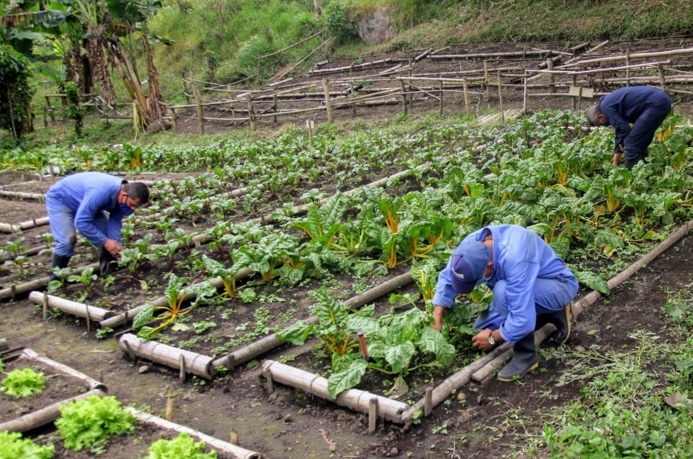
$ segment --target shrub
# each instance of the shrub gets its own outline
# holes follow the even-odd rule
[[[0,129],[5,129],[11,132],[15,138],[21,138],[24,134],[33,131],[31,107],[32,90],[29,85],[29,79],[31,72],[28,59],[8,46],[0,45],[0,88],[4,88],[0,93]]]
[[[335,44],[346,43],[358,37],[358,29],[355,20],[349,16],[345,8],[337,3],[330,3],[325,9],[322,18],[325,24],[326,29],[329,36],[334,37]]]

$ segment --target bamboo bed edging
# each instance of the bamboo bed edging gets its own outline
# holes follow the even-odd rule
[[[7,197],[25,199],[30,200],[34,200],[45,201],[45,195],[38,193],[33,193],[14,191],[10,191],[0,190],[0,196]]]
[[[251,360],[276,348],[286,343],[278,338],[275,334],[271,334],[231,353],[213,360],[213,368],[223,366],[231,370],[237,365]],[[413,281],[410,273],[406,273],[389,280],[361,294],[351,298],[345,302],[346,307],[357,308],[381,296],[404,286]],[[309,325],[318,323],[318,316],[313,316],[303,321]]]
[[[10,224],[6,223],[0,223],[0,232],[9,233],[16,233],[21,232],[21,228],[17,225]]]
[[[22,231],[34,228],[36,227],[45,226],[49,224],[49,218],[48,216],[37,219],[30,220],[23,222],[19,223],[18,227],[20,227]]]
[[[29,300],[36,304],[43,304],[45,299],[47,306],[57,308],[66,313],[79,317],[100,322],[109,317],[113,316],[114,312],[109,310],[81,303],[76,302],[42,292],[32,291],[29,295]]]
[[[99,321],[99,325],[103,328],[110,327],[112,328],[123,324],[133,319],[137,314],[143,310],[149,305],[157,307],[160,306],[165,306],[168,302],[166,296],[160,296],[150,302],[131,309],[122,313],[114,315],[115,316],[105,318]],[[242,280],[249,276],[252,272],[252,269],[248,268],[244,268],[237,273],[235,277],[236,281]],[[220,276],[210,280],[210,283],[217,289],[223,287],[223,281]],[[188,292],[191,288],[187,287],[188,293],[184,293],[179,296],[179,300],[185,301],[192,298],[196,295]]]
[[[405,403],[357,389],[350,389],[341,393],[336,400],[331,397],[328,390],[328,383],[327,379],[294,367],[270,360],[265,360],[262,365],[263,373],[269,374],[274,381],[300,389],[311,394],[336,403],[340,405],[365,414],[369,414],[369,404],[371,399],[377,399],[377,406],[378,416],[386,420],[397,423],[403,423],[402,414],[410,406]]]
[[[132,334],[128,333],[121,336],[118,342],[120,349],[128,355],[135,354],[134,357],[139,357],[174,368],[180,368],[182,358],[186,372],[211,380],[214,374],[213,361],[212,357],[177,348],[153,341],[144,340]]]
[[[641,268],[645,266],[656,258],[688,234],[693,224],[693,219],[683,225],[676,231],[646,254],[620,273],[610,279],[607,283],[610,288],[615,288],[630,278]],[[491,362],[477,372],[473,377],[475,380],[480,381],[492,373],[513,355],[512,347],[508,347],[504,352]],[[602,296],[598,291],[593,291],[573,303],[572,310],[573,318],[575,318],[583,312],[585,308],[595,303]],[[554,325],[548,324],[538,332],[542,334],[535,337],[535,343],[539,344],[555,330]]]
[[[181,433],[185,433],[202,441],[207,445],[215,449],[230,455],[235,459],[260,459],[263,457],[260,453],[254,452],[207,435],[201,432],[185,426],[171,422],[157,416],[140,411],[132,407],[125,407],[124,410],[134,415],[138,421],[146,424]]]
[[[22,359],[28,359],[35,360],[53,368],[57,371],[79,380],[87,386],[91,390],[96,389],[100,389],[107,393],[107,389],[103,384],[103,383],[80,372],[68,366],[61,363],[40,355],[31,349],[25,348],[19,358]]]
[[[20,294],[21,294],[46,286],[49,282],[49,275],[26,283],[15,285],[0,290],[0,300],[9,298],[13,298]],[[99,264],[97,263],[93,263],[77,269],[73,271],[73,274],[81,274],[86,269],[90,267],[98,270]]]
[[[27,414],[15,419],[0,424],[0,431],[19,432],[25,432],[37,428],[55,421],[61,416],[60,409],[62,406],[73,401],[80,400],[88,397],[94,395],[101,397],[105,396],[106,392],[100,388],[96,388],[66,400],[60,401],[41,409]]]

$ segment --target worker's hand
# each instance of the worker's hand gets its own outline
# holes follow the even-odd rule
[[[480,332],[472,338],[472,342],[473,346],[479,349],[484,351],[488,351],[492,350],[494,346],[489,341],[489,336],[493,331],[489,329],[485,329]]]
[[[119,259],[120,257],[120,252],[122,251],[122,247],[114,240],[108,238],[104,244],[104,249],[110,253],[115,259]]]
[[[614,153],[613,157],[612,158],[612,166],[614,167],[618,167],[622,154],[620,153]]]
[[[442,321],[443,315],[446,309],[440,306],[434,306],[434,310],[432,316],[433,314],[434,322],[430,326],[434,329],[440,332],[442,331]]]

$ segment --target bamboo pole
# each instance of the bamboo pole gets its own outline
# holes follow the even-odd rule
[[[36,304],[42,304],[45,297],[48,306],[56,308],[68,314],[83,318],[100,322],[109,317],[115,315],[112,311],[72,301],[51,295],[45,295],[44,292],[33,291],[29,295],[29,300]]]
[[[197,85],[195,81],[191,82],[197,113],[199,126],[201,134],[205,135],[205,131],[204,122],[205,122],[204,117],[203,109],[201,103],[201,96]]]
[[[333,121],[332,105],[331,104],[329,89],[328,84],[328,79],[323,77],[322,82],[325,95],[325,101],[327,112],[328,123],[332,123]]]
[[[488,63],[485,59],[483,63],[484,71],[484,81],[483,85],[485,85],[486,89],[486,99],[487,101],[490,97],[490,90],[489,85],[490,87],[489,80],[489,74]]]
[[[525,115],[527,114],[528,91],[527,83],[527,79],[526,76],[523,80],[523,103],[522,114]]]
[[[327,400],[333,401],[339,405],[368,415],[370,407],[370,400],[374,398],[378,400],[378,415],[382,418],[397,423],[403,423],[401,413],[408,408],[408,404],[357,389],[348,389],[337,396],[336,400],[330,396],[327,385],[327,379],[294,367],[270,360],[265,360],[262,365],[262,369],[271,373],[274,382],[277,382],[297,388],[311,394]]]
[[[45,276],[26,283],[11,286],[0,290],[0,300],[8,298],[13,298],[20,294],[22,294],[43,287],[49,283],[49,277]],[[87,268],[91,267],[95,269],[99,267],[99,263],[93,263],[73,271],[74,274],[80,274]]]
[[[93,395],[101,397],[106,395],[104,388],[97,388],[71,398],[57,402],[43,408],[24,415],[20,417],[0,424],[0,431],[17,432],[26,432],[40,427],[53,422],[61,417],[60,408],[68,403],[86,398]]]
[[[463,78],[463,91],[464,97],[465,111],[467,116],[470,116],[469,91],[468,93],[467,79]]]
[[[439,113],[442,117],[443,113],[443,108],[444,104],[443,99],[443,82],[440,82],[439,85]]]
[[[499,71],[497,77],[498,83],[498,87],[499,103],[500,109],[501,123],[505,123],[505,117],[503,105],[502,88],[502,84],[500,72]]]
[[[407,116],[408,110],[408,104],[406,95],[406,91],[405,82],[402,80],[400,80],[401,89],[402,97],[402,106],[403,114]]]
[[[216,359],[213,363],[213,367],[223,366],[229,369],[235,368],[234,366],[251,360],[276,348],[286,343],[275,336],[277,334],[272,334],[233,352],[225,356]],[[406,273],[389,280],[371,289],[344,302],[345,305],[350,308],[358,308],[382,296],[406,285],[413,281],[410,273]],[[319,322],[318,316],[313,316],[303,321],[307,324],[315,324]]]
[[[0,190],[0,196],[24,199],[30,200],[34,200],[45,201],[45,195],[40,193],[33,193],[14,191],[10,191]]]
[[[511,51],[491,53],[480,53],[458,54],[436,54],[429,57],[432,59],[444,59],[448,60],[453,59],[462,59],[466,60],[471,59],[507,57],[520,57],[535,56],[542,57],[551,54],[552,50],[525,50],[521,51]]]
[[[658,67],[659,75],[660,79],[660,83],[662,91],[666,91],[666,82],[664,70],[662,65],[660,64]]]
[[[635,59],[650,58],[693,53],[693,48],[685,48],[679,49],[655,52],[635,53],[630,54],[629,59]],[[562,65],[561,68],[574,67],[574,66],[591,64],[610,61],[623,60],[627,59],[625,55],[614,55],[611,56],[574,62]]]
[[[4,223],[0,223],[0,232],[9,233],[16,233],[21,232],[21,228],[17,225],[10,224]]]
[[[61,363],[40,355],[32,349],[24,348],[19,358],[22,359],[28,359],[40,362],[45,365],[50,367],[61,373],[79,381],[90,389],[99,389],[106,390],[101,381],[96,380],[68,366]]]
[[[253,104],[252,95],[248,93],[247,97],[248,115],[249,113],[250,126],[253,131],[257,130],[255,115],[253,107]]]
[[[188,372],[207,379],[211,379],[214,374],[213,361],[211,357],[159,343],[155,341],[150,341],[141,339],[135,335],[128,333],[121,336],[118,343],[121,350],[129,354],[131,353],[138,357],[176,369],[180,368],[180,359],[184,359],[185,369]]]
[[[48,216],[40,218],[26,221],[19,223],[19,226],[22,231],[38,227],[45,226],[49,224],[49,217]]]
[[[549,92],[551,93],[555,93],[556,88],[555,87],[555,79],[554,74],[550,73],[549,74],[549,85],[550,89]],[[554,65],[553,64],[553,60],[549,58],[546,62],[546,66],[549,71],[553,70]]]
[[[210,447],[224,453],[234,459],[262,459],[262,454],[251,451],[207,435],[203,433],[185,426],[171,422],[151,414],[143,412],[128,406],[123,409],[135,416],[138,421],[155,427],[187,434],[203,442]]]

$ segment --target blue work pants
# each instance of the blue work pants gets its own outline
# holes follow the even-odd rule
[[[46,205],[50,226],[56,245],[54,253],[63,257],[73,257],[76,243],[76,230],[74,225],[74,221],[76,212],[64,204],[59,200],[48,195],[46,198]],[[94,225],[102,233],[106,234],[108,222],[108,216],[105,211],[101,211],[95,216]]]

